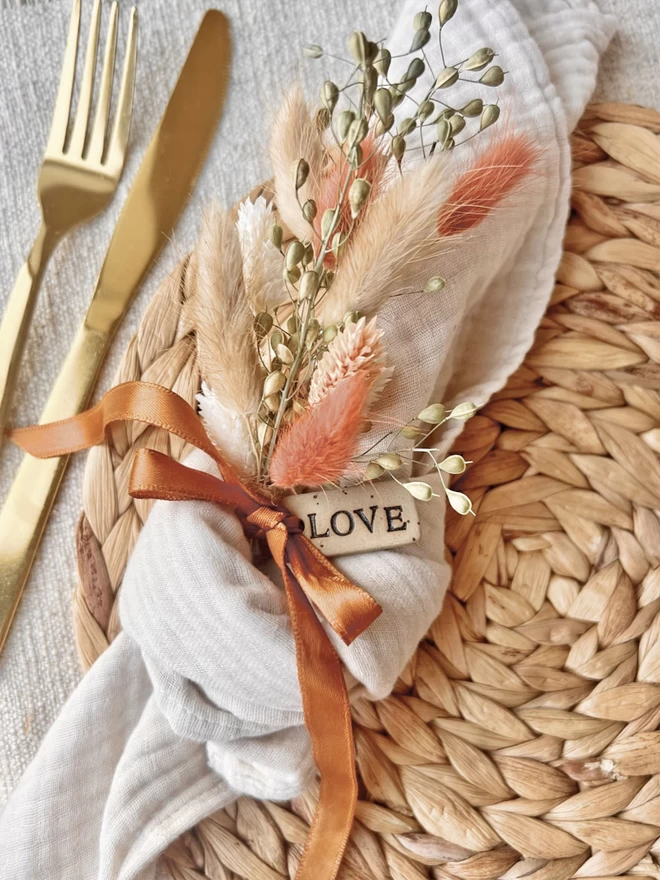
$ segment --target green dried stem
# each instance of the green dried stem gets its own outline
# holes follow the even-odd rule
[[[481,47],[459,61],[447,61],[443,45],[443,32],[460,7],[457,0],[444,0],[439,5],[437,19],[437,38],[443,69],[436,74],[431,68],[425,49],[431,38],[433,16],[427,9],[417,13],[413,20],[413,33],[410,49],[396,58],[410,58],[406,72],[397,83],[389,79],[390,53],[379,43],[372,43],[360,31],[350,35],[349,48],[353,61],[325,51],[318,45],[307,47],[304,53],[310,58],[332,57],[354,66],[348,81],[341,89],[329,81],[325,83],[323,96],[331,98],[323,103],[332,115],[342,94],[355,106],[348,93],[353,88],[360,88],[367,95],[368,122],[377,121],[394,144],[392,154],[399,162],[407,147],[406,136],[418,130],[420,138],[419,148],[423,151],[449,150],[477,135],[494,122],[492,109],[482,118],[482,113],[498,105],[485,103],[482,98],[474,99],[461,108],[455,108],[445,100],[457,82],[469,82],[494,90],[504,81],[505,73],[494,61],[497,56],[491,47]],[[411,115],[404,120],[403,129],[393,134],[387,124],[392,111],[405,99],[412,104]],[[422,100],[417,102],[408,94],[427,68],[432,75],[433,83]],[[481,104],[478,129],[471,132],[467,121],[476,115],[469,110],[477,103]],[[445,109],[433,118],[428,105],[440,104]],[[440,125],[447,118],[453,118],[452,130],[447,134],[445,127]],[[425,141],[424,133],[437,128],[437,136]],[[362,75],[362,82],[353,82],[357,73]],[[459,141],[455,136],[464,131],[464,137]],[[395,138],[404,138],[403,151],[400,142]],[[378,77],[375,83],[370,79],[374,74]],[[389,93],[389,106],[384,94]]]
[[[476,413],[476,405],[465,402],[448,411],[439,403],[429,405],[405,426],[385,437],[391,436],[390,449],[386,452],[366,452],[355,457],[354,461],[365,467],[363,482],[370,482],[383,476],[392,479],[420,501],[428,501],[439,496],[430,485],[422,480],[400,480],[395,473],[405,466],[414,464],[420,455],[429,457],[432,463],[430,472],[438,473],[445,496],[454,510],[461,515],[473,514],[471,501],[465,494],[453,491],[445,481],[445,475],[461,475],[471,463],[455,453],[439,460],[440,449],[426,444],[434,433],[449,420],[466,421]],[[415,442],[413,446],[396,446],[397,439],[402,436]]]

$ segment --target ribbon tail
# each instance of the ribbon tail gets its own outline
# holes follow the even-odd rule
[[[367,628],[382,612],[380,605],[364,590],[349,580],[302,534],[290,535],[287,547],[287,557],[297,581],[307,597],[319,610],[323,617],[340,637],[344,643],[348,645]]]
[[[104,442],[106,428],[115,421],[138,421],[167,430],[207,453],[217,461],[223,473],[233,477],[232,471],[210,440],[199,417],[188,403],[177,394],[159,385],[141,382],[128,382],[115,387],[106,393],[95,407],[70,418],[48,424],[8,430],[7,436],[25,451],[39,458],[57,457],[86,449]]]
[[[357,788],[350,704],[340,661],[306,593],[318,604],[327,606],[328,620],[342,635],[359,626],[363,628],[380,613],[380,607],[366,593],[350,583],[318,552],[306,553],[308,544],[300,535],[290,536],[284,521],[265,531],[273,559],[282,573],[296,648],[296,657],[305,721],[311,739],[315,761],[321,775],[320,796],[296,880],[335,880],[350,835],[357,799]],[[154,450],[140,450],[135,460],[130,483],[130,492],[135,497],[175,500],[205,500],[234,506],[247,518],[260,504],[241,487],[187,467]],[[293,577],[286,561],[291,561]]]
[[[295,880],[335,880],[351,831],[357,800],[357,782],[349,698],[340,661],[312,606],[295,577],[291,577],[286,560],[288,533],[283,525],[266,533],[272,555],[282,573],[295,640],[298,672],[301,689],[305,722],[311,738],[315,761],[320,773],[320,796]]]

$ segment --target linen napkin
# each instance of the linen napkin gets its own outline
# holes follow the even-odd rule
[[[155,858],[180,833],[243,793],[262,798],[287,799],[303,791],[314,772],[297,679],[292,635],[281,590],[251,563],[248,546],[236,517],[208,503],[157,503],[138,542],[124,580],[119,610],[124,630],[86,676],[46,738],[0,820],[0,877],[124,880],[153,876]],[[461,0],[460,13],[447,31],[446,53],[463,58],[480,45],[492,45],[512,75],[500,95],[510,129],[531,134],[542,150],[542,170],[523,201],[489,219],[447,257],[441,271],[452,285],[444,299],[412,310],[401,299],[386,307],[381,318],[396,375],[386,402],[388,416],[405,421],[430,400],[484,402],[522,361],[546,305],[559,259],[570,190],[569,134],[593,89],[598,61],[614,25],[585,0]],[[449,575],[442,551],[442,508],[421,506],[422,540],[414,549],[358,554],[336,561],[340,569],[381,603],[384,613],[350,648],[332,639],[358,691],[374,699],[386,695],[441,605]],[[394,55],[408,49],[417,2],[406,2],[388,45]],[[187,463],[201,469],[214,467],[202,454],[194,454]],[[428,53],[433,68],[442,63],[432,48]]]

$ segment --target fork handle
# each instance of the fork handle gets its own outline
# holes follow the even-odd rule
[[[30,253],[20,270],[7,302],[7,306],[0,325],[0,447],[2,446],[4,431],[16,386],[20,367],[39,289],[47,263],[60,237],[42,222],[41,227]]]

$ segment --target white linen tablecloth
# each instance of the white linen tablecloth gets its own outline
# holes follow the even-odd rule
[[[265,138],[270,117],[288,83],[298,72],[307,83],[318,83],[327,63],[301,61],[301,47],[307,42],[325,42],[329,33],[341,34],[357,27],[378,38],[386,35],[399,9],[395,0],[341,0],[297,2],[287,0],[217,0],[231,19],[234,51],[232,87],[219,133],[198,187],[178,227],[173,246],[166,249],[122,327],[103,374],[101,389],[107,388],[122,353],[156,284],[195,240],[201,206],[214,198],[230,205],[266,174]],[[40,293],[13,420],[17,425],[35,421],[84,310],[125,195],[181,67],[208,0],[136,0],[142,21],[134,124],[126,172],[115,202],[100,218],[73,233],[57,250]],[[74,528],[81,509],[83,457],[77,457],[70,466],[0,664],[0,805],[5,802],[80,676],[71,624],[71,599],[74,577]],[[39,164],[50,125],[70,9],[69,0],[0,0],[0,194],[0,311],[38,226],[38,209],[34,190]],[[656,73],[660,60],[656,36],[660,31],[660,3],[656,0],[601,0],[602,10],[618,13],[621,28],[603,63],[599,96],[660,106]],[[5,497],[20,456],[12,447],[5,447],[0,458],[0,500]],[[526,0],[530,4],[571,7],[571,0]],[[125,31],[127,7],[120,20]]]

